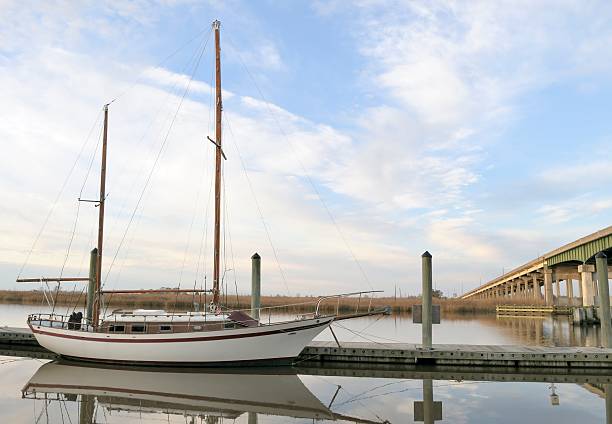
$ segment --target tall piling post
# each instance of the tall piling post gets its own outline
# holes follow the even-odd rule
[[[432,349],[432,255],[427,251],[422,254],[422,333],[422,347],[425,349]]]
[[[432,379],[423,379],[423,410],[424,420],[423,420],[425,424],[434,424],[434,412],[433,389],[433,383]]]
[[[86,320],[87,324],[92,324],[93,314],[94,300],[95,296],[96,278],[98,248],[93,248],[90,254],[89,279],[88,286],[86,302]]]
[[[260,316],[261,300],[261,259],[260,254],[256,253],[251,257],[252,263],[252,271],[251,278],[252,282],[251,299],[251,314],[253,318],[259,320]]]
[[[603,347],[612,347],[612,327],[610,309],[610,303],[608,277],[608,272],[607,257],[603,252],[599,252],[595,257],[596,261],[596,265],[600,303],[600,315],[602,343]]]

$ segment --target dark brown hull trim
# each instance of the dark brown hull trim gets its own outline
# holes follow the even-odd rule
[[[285,367],[293,365],[296,357],[282,358],[274,358],[258,360],[236,361],[208,362],[170,362],[148,361],[120,361],[99,359],[85,358],[61,355],[62,358],[72,361],[113,365],[141,366],[146,367],[153,366],[157,367],[202,368],[214,368],[237,367]]]

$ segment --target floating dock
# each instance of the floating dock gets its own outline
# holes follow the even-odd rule
[[[395,343],[386,344],[353,342],[349,343],[341,343],[340,347],[334,342],[313,342],[302,351],[297,363],[318,361],[322,363],[344,362],[389,364],[398,367],[404,365],[469,366],[540,367],[579,368],[612,368],[612,349],[593,347],[560,347],[526,346],[475,345],[441,344],[434,345],[432,349],[422,349],[420,345]]]
[[[573,315],[573,306],[555,305],[548,306],[546,305],[498,305],[496,308],[497,315],[512,316],[523,316],[546,315]]]
[[[373,343],[351,342],[337,344],[333,342],[315,342],[309,344],[295,361],[297,366],[310,368],[330,365],[349,364],[353,367],[361,366],[382,365],[388,370],[400,371],[423,365],[476,367],[551,368],[596,369],[612,369],[612,349],[593,347],[559,347],[439,344],[434,345],[432,349],[424,349],[418,344],[388,343]],[[28,357],[36,357],[42,359],[56,359],[56,355],[39,346],[30,330],[25,328],[0,327],[0,355],[15,356],[18,352]]]

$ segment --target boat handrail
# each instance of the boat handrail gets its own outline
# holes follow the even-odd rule
[[[336,298],[338,299],[337,307],[336,310],[336,314],[340,313],[339,312],[339,303],[341,298],[355,296],[359,295],[359,301],[356,307],[358,309],[360,304],[361,298],[364,295],[385,292],[382,290],[372,290],[368,291],[364,291],[344,293],[332,295],[324,296],[320,296],[318,299],[316,308],[315,312],[315,316],[319,316],[319,310],[321,303],[325,300]],[[369,299],[368,312],[372,311],[371,310],[372,296],[370,296]]]
[[[314,313],[304,314],[301,316],[305,317],[312,314],[315,317],[320,316],[319,311],[321,303],[326,299],[335,298],[339,300],[344,297],[356,296],[360,295],[360,300],[363,295],[378,293],[383,293],[383,290],[371,290],[367,291],[363,291],[344,293],[322,296],[317,297],[312,300],[301,302],[255,308],[246,308],[240,309],[224,308],[224,311],[229,312],[235,311],[246,312],[250,312],[255,310],[259,311],[261,316],[261,311],[267,311],[269,324],[271,321],[271,312],[275,309],[282,309],[294,306],[308,305],[309,304],[316,305]],[[372,295],[369,299],[368,313],[371,309]],[[339,306],[337,306],[336,314],[338,314]],[[360,303],[359,301],[356,308],[358,308]]]
[[[27,323],[38,321],[41,326],[45,327],[67,329],[78,331],[90,331],[94,328],[90,320],[83,316],[80,321],[71,322],[70,320],[71,316],[62,314],[50,313],[36,313],[28,315]],[[47,322],[52,323],[49,325],[44,325],[43,322]]]

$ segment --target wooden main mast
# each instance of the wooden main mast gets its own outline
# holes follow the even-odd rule
[[[98,229],[97,252],[96,270],[95,279],[95,290],[93,310],[92,325],[98,326],[100,312],[101,298],[101,286],[103,239],[105,200],[106,169],[107,147],[108,113],[108,103],[104,107],[104,120],[103,135],[102,154],[101,167],[99,207],[99,222]]]
[[[220,22],[216,19],[212,25],[215,37],[215,66],[216,82],[215,86],[216,92],[216,110],[215,117],[216,121],[215,136],[214,142],[216,146],[215,165],[215,205],[214,250],[213,283],[213,297],[212,304],[214,309],[218,308],[220,292],[219,288],[220,262],[220,231],[221,209],[221,176],[222,142],[222,103],[221,80],[220,41]]]

